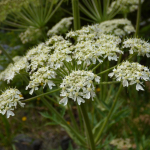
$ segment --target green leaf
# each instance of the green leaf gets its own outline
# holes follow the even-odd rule
[[[48,113],[49,112],[38,112],[45,118],[53,119],[52,118]]]
[[[58,123],[52,122],[47,122],[49,123],[45,123],[45,126],[51,125],[49,126],[54,125],[60,125]]]

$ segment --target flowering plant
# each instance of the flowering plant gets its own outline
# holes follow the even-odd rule
[[[24,103],[40,97],[45,105],[47,106],[52,113],[56,115],[56,119],[47,115],[47,117],[52,119],[66,129],[68,133],[74,140],[77,143],[84,148],[94,150],[98,147],[107,124],[117,107],[117,100],[123,84],[123,87],[127,87],[130,85],[136,84],[136,91],[143,90],[143,81],[150,81],[150,69],[136,62],[133,62],[136,55],[142,56],[146,55],[148,58],[150,55],[150,44],[142,39],[134,38],[124,39],[126,35],[130,35],[135,30],[130,21],[126,19],[119,19],[110,21],[114,25],[112,28],[108,26],[109,22],[104,22],[100,24],[91,25],[78,30],[67,32],[66,37],[54,35],[50,37],[45,43],[41,43],[35,47],[31,48],[23,57],[17,57],[12,59],[2,47],[1,48],[4,53],[8,56],[12,63],[0,75],[0,80],[5,80],[9,83],[19,73],[27,85],[25,90],[29,90],[29,95],[35,93],[37,96],[25,100],[21,100],[23,97],[19,90],[11,88],[2,93],[0,97],[0,113],[3,114],[7,113],[7,117],[14,116],[13,110],[18,104],[22,107],[24,107]],[[102,95],[99,99],[95,91],[95,87],[103,87],[102,84],[113,84],[115,83],[120,83],[119,87],[111,108],[107,108],[109,111],[107,117],[102,122],[100,121],[96,124],[92,130],[89,118],[85,105],[86,106],[90,100],[94,101],[103,102],[105,96]],[[62,115],[54,108],[50,102],[50,101],[62,104],[67,108],[73,123],[73,126],[68,125]],[[79,128],[70,107],[70,106],[77,105],[79,116],[82,114],[83,119],[80,119],[81,128]],[[53,100],[50,94],[60,91],[58,100]],[[83,128],[83,120],[87,137],[85,138],[83,132],[79,133]],[[124,56],[125,49],[130,51]],[[113,64],[118,63],[114,66],[110,67],[110,62]],[[43,92],[43,89],[47,89],[48,92]],[[108,76],[115,79],[111,81]],[[113,73],[105,74],[111,71],[112,69]],[[121,23],[122,28],[119,27]],[[50,30],[48,34],[52,33]]]

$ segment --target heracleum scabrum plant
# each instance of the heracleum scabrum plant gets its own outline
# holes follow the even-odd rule
[[[60,122],[59,122],[66,130],[70,136],[74,139],[76,143],[88,149],[94,150],[100,141],[99,140],[111,115],[114,110],[121,88],[131,86],[135,83],[137,91],[144,90],[143,81],[150,81],[150,72],[149,68],[133,61],[134,55],[150,57],[150,44],[142,39],[136,38],[127,38],[123,39],[122,37],[135,31],[129,20],[119,19],[118,24],[125,25],[121,28],[116,26],[112,28],[104,25],[110,22],[88,26],[75,31],[71,31],[66,34],[66,37],[54,35],[46,41],[32,48],[22,57],[16,57],[11,60],[12,62],[0,75],[0,79],[9,82],[19,73],[27,84],[25,88],[32,96],[34,92],[37,96],[22,101],[23,97],[20,91],[15,88],[10,88],[2,92],[0,99],[0,114],[7,114],[7,118],[14,115],[14,110],[18,104],[22,107],[24,107],[24,103],[34,99],[40,96],[44,104],[48,107],[51,112],[55,114]],[[96,96],[95,89],[98,84],[110,84],[112,83],[121,83],[112,106],[107,117],[100,126],[98,133],[93,133],[89,121],[86,109],[85,108],[89,101],[94,101]],[[84,137],[77,128],[75,128],[67,124],[65,120],[52,106],[49,102],[49,94],[60,91],[58,103],[68,107],[73,103],[77,105],[82,115],[85,125],[87,137]],[[98,72],[100,67],[104,61],[115,61],[119,63],[117,65]],[[104,73],[114,80],[106,82],[100,78]],[[120,61],[124,54],[124,49],[128,50],[129,57],[124,57],[123,63]],[[41,89],[49,89],[49,92],[43,93]],[[110,23],[117,24],[116,20]]]

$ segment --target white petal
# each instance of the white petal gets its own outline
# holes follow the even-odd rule
[[[9,116],[14,116],[15,115],[11,110],[7,110],[7,118],[11,117]]]
[[[54,87],[55,85],[52,81],[48,81],[48,85],[51,90],[53,85]]]
[[[110,73],[109,72],[108,76],[111,77],[114,75],[114,72]]]
[[[18,102],[21,107],[24,107],[25,103],[21,103],[19,100]]]
[[[34,88],[32,88],[29,93],[31,96],[33,94]]]
[[[66,96],[65,98],[61,99],[62,100],[58,103],[60,104],[64,103],[64,106],[67,105],[68,99]]]
[[[67,63],[68,62],[72,60],[70,56],[67,56],[66,59]]]
[[[98,75],[95,79],[95,80],[98,84],[100,81],[100,77]]]
[[[81,103],[81,102],[84,103],[85,103],[85,100],[78,96],[77,99],[78,105],[82,104]]]
[[[128,81],[127,80],[123,80],[123,87],[128,87]]]
[[[136,85],[136,89],[137,91],[142,90],[144,91],[143,87],[138,83]]]
[[[88,92],[85,96],[86,99],[90,99],[90,92]]]

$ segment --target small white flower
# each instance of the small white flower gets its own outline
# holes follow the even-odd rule
[[[8,89],[1,94],[3,95],[0,95],[0,113],[4,115],[5,113],[8,119],[10,116],[14,116],[15,114],[14,115],[13,111],[17,106],[17,104],[18,102],[21,107],[24,107],[25,103],[23,103],[19,100],[23,99],[23,97],[20,91],[19,90],[10,88],[11,89]]]
[[[64,78],[62,84],[61,82],[60,86],[62,89],[60,96],[66,96],[60,102],[60,103],[64,103],[66,105],[67,101],[68,103],[68,98],[72,99],[73,101],[77,101],[78,105],[85,102],[86,101],[82,98],[89,99],[91,98],[93,101],[93,97],[95,97],[95,88],[93,84],[94,79],[98,84],[100,81],[100,77],[99,77],[91,72],[89,71],[79,70],[77,71],[72,71],[72,73]]]
[[[150,57],[150,43],[147,42],[143,40],[136,38],[131,38],[127,39],[123,42],[124,46],[122,47],[127,48],[131,48],[129,51],[130,54],[137,53],[138,53],[139,56],[142,56],[147,55],[145,56]]]
[[[124,87],[128,87],[130,85],[136,84],[136,89],[137,91],[142,90],[144,90],[142,86],[141,87],[142,82],[139,80],[143,80],[146,81],[150,80],[150,72],[148,68],[141,65],[137,63],[131,63],[127,61],[125,63],[124,61],[121,65],[117,66],[117,69],[113,69],[113,72],[108,74],[109,77],[113,77],[114,75],[114,77],[117,81],[121,81],[122,82]]]

